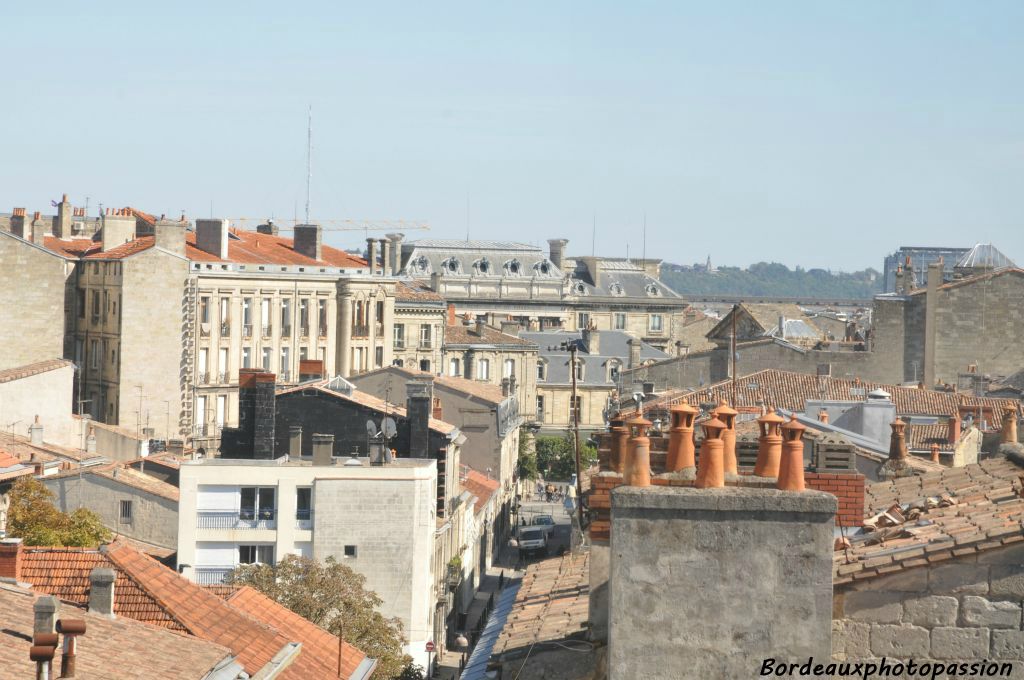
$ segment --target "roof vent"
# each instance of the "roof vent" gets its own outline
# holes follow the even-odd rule
[[[869,400],[876,400],[880,401],[887,400],[891,400],[891,394],[880,388],[870,391],[867,396]]]

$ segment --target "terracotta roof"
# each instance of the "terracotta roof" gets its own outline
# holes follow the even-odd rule
[[[589,614],[589,552],[550,558],[531,564],[523,576],[515,602],[494,648],[494,654],[507,654],[532,647],[540,651],[546,643],[558,642],[575,637],[585,638],[587,632],[585,627]],[[534,677],[527,668],[523,677]]]
[[[1024,502],[1021,477],[1024,469],[1011,458],[998,457],[961,467],[869,485],[865,489],[866,499],[865,512],[868,519],[886,511],[888,516],[877,521],[867,520],[877,525],[876,531],[851,536],[851,548],[835,552],[833,579],[836,584],[880,576],[904,569],[927,565],[1024,541]]]
[[[526,347],[535,347],[534,343],[521,338],[503,333],[498,329],[488,326],[483,326],[483,334],[478,336],[475,324],[467,325],[460,324],[444,327],[444,344],[449,345],[496,345]]]
[[[9,432],[0,432],[0,452],[5,452],[17,458],[23,462],[29,462],[34,454],[37,462],[47,462],[55,460],[65,460],[77,462],[97,457],[97,454],[87,453],[78,449],[74,449],[44,442],[38,445],[32,443],[28,437],[13,434]]]
[[[336,672],[338,666],[339,642],[341,642],[341,677],[350,678],[366,660],[366,655],[348,643],[339,641],[338,637],[298,615],[253,588],[246,586],[235,590],[225,598],[232,607],[240,610],[261,621],[268,622],[291,639],[301,641],[303,648],[302,657],[311,657]],[[333,672],[330,677],[338,677]]]
[[[416,302],[443,302],[444,298],[423,284],[415,281],[399,281],[396,285],[395,290],[396,300],[399,302],[407,301]]]
[[[229,648],[250,675],[257,673],[289,642],[302,642],[304,649],[280,677],[289,680],[336,677],[337,651],[325,658],[309,651],[322,643],[322,639],[310,642],[298,635],[296,631],[307,630],[289,617],[283,621],[279,607],[259,603],[258,598],[247,596],[238,605],[226,601],[209,589],[198,586],[157,561],[118,540],[101,549],[49,548],[25,548],[22,580],[33,584],[34,589],[79,604],[87,604],[90,572],[95,566],[115,568],[115,614],[192,635]],[[357,667],[366,656],[346,644],[343,663],[355,658]]]
[[[226,647],[200,639],[182,635],[124,618],[109,619],[65,604],[59,616],[86,620],[87,632],[76,640],[76,677],[103,680],[120,680],[127,677],[149,677],[164,680],[200,680],[232,654]],[[0,583],[0,665],[6,678],[35,678],[35,664],[28,659],[34,627],[33,605],[37,595],[31,591]],[[53,670],[59,667],[59,649]]]
[[[185,254],[190,261],[203,262],[229,262],[241,264],[319,265],[346,268],[362,268],[367,266],[365,261],[342,250],[325,245],[322,246],[322,260],[315,260],[294,251],[293,239],[255,232],[232,229],[228,242],[228,258],[223,260],[196,247],[196,234],[192,231],[187,232]],[[43,242],[46,248],[56,253],[72,259],[80,258],[109,260],[125,258],[153,247],[155,240],[154,236],[143,236],[106,251],[102,252],[102,242],[89,239],[59,239],[55,237],[46,237]]]
[[[99,567],[116,568],[114,612],[118,615],[180,632],[187,632],[187,628],[173,616],[159,605],[136,581],[130,578],[98,549],[75,548],[25,547],[23,557],[22,580],[31,584],[35,590],[81,606],[87,605],[90,584],[89,575],[92,569]]]
[[[8,481],[19,477],[33,474],[34,470],[33,466],[23,464],[18,458],[13,455],[0,449],[0,481]]]
[[[909,432],[909,449],[916,451],[930,451],[932,444],[938,444],[941,451],[953,451],[954,447],[948,440],[948,426],[944,424],[911,424],[908,426]]]
[[[330,396],[354,403],[376,411],[382,414],[386,413],[404,419],[408,417],[405,408],[357,389],[348,394],[336,391],[329,388],[330,379],[324,379],[319,381],[303,383],[276,391],[278,396],[314,389]],[[447,435],[457,430],[456,426],[434,418],[429,418],[429,428],[440,433]]]
[[[147,459],[137,459],[132,461],[112,463],[104,465],[83,468],[79,467],[58,474],[45,477],[43,481],[68,477],[77,477],[81,475],[97,475],[121,484],[177,502],[179,498],[179,491],[178,487],[128,466]]]
[[[983,407],[999,414],[1007,407],[1020,408],[1019,403],[1014,400],[970,396],[956,393],[821,376],[769,369],[736,378],[737,406],[754,406],[761,402],[767,405],[793,411],[803,411],[806,400],[862,401],[868,392],[880,388],[889,393],[899,415],[923,415],[948,416],[958,411],[959,407]],[[725,380],[701,389],[687,392],[675,392],[645,404],[645,410],[665,408],[687,397],[691,403],[731,399],[732,380]]]
[[[462,466],[461,482],[464,489],[476,496],[475,508],[475,512],[479,512],[484,508],[491,497],[500,487],[500,482],[491,478],[484,474],[466,466]]]
[[[42,373],[66,367],[73,366],[73,362],[63,359],[50,359],[7,369],[0,371],[0,383],[4,383],[14,381]]]

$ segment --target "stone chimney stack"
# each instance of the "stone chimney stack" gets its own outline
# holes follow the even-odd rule
[[[668,451],[665,468],[665,472],[676,472],[682,470],[695,468],[694,422],[699,411],[685,401],[680,404],[674,405],[670,410],[671,425]]]
[[[703,422],[701,426],[704,434],[702,442],[695,483],[696,488],[720,488],[725,486],[725,473],[723,461],[723,442],[721,437],[726,425],[712,414],[712,418]]]
[[[37,446],[44,444],[44,429],[41,423],[38,415],[36,415],[33,423],[30,427],[30,443]]]
[[[806,429],[793,415],[790,421],[780,427],[783,440],[781,461],[780,462],[776,487],[781,490],[798,491],[804,491],[805,487],[804,468],[804,445],[802,437]]]
[[[73,210],[66,193],[62,195],[62,200],[57,207],[57,215],[53,217],[52,224],[52,231],[54,236],[61,239],[71,239],[71,227],[73,214]]]
[[[322,247],[322,227],[317,224],[304,224],[302,225],[296,225],[293,234],[293,247],[296,252],[304,256],[321,262],[323,258]]]
[[[954,446],[958,443],[961,436],[961,418],[958,412],[954,412],[947,420],[948,432],[947,440],[949,444]]]
[[[186,236],[186,227],[180,222],[163,219],[155,221],[154,228],[154,240],[155,246],[162,249],[183,257],[185,256]]]
[[[322,434],[316,433],[312,435],[312,462],[314,466],[328,466],[333,465],[334,443],[334,434]]]
[[[596,355],[600,354],[600,332],[591,324],[581,330],[581,335],[583,343],[586,348],[586,352],[591,355]]]
[[[786,317],[783,315],[779,315],[777,323],[777,337],[784,340],[786,337]]]
[[[115,573],[113,569],[96,567],[90,573],[90,586],[88,606],[88,611],[110,618],[115,618],[114,610],[115,604]]]
[[[938,289],[942,282],[944,266],[942,258],[928,266],[925,298],[925,338],[923,376],[923,381],[926,388],[930,389],[936,384],[935,365],[935,360],[937,336],[937,327],[936,312],[938,304]]]
[[[650,454],[650,442],[648,433],[652,423],[639,414],[625,423],[629,430],[629,436],[627,452],[623,473],[623,483],[628,486],[646,487],[651,485]]]
[[[404,234],[400,233],[393,233],[385,235],[391,242],[391,270],[392,274],[397,275],[401,272],[402,266],[402,245],[404,238]]]
[[[86,440],[86,452],[90,454],[96,454],[96,442],[95,427],[90,426],[88,434]]]
[[[135,238],[136,220],[129,209],[113,209],[107,208],[101,218],[102,251],[106,252],[131,241]]]
[[[195,219],[196,247],[201,250],[223,260],[228,260],[229,222],[225,219]]]
[[[56,623],[60,609],[60,602],[56,597],[50,596],[42,596],[36,600],[33,607],[34,613],[34,624],[33,631],[34,635],[45,634],[54,634],[56,627]]]
[[[37,211],[34,213],[31,225],[31,239],[33,243],[40,245],[44,245],[44,237],[49,234],[51,225],[47,224],[41,217],[41,213]]]
[[[908,255],[906,258],[904,272],[905,270],[905,289],[907,293],[911,292],[917,288],[917,283],[914,269],[911,257]]]
[[[409,420],[410,432],[410,448],[409,455],[413,458],[430,458],[429,433],[429,421],[432,410],[432,378],[410,380],[407,384],[407,416]]]
[[[377,256],[376,247],[377,241],[373,238],[366,238],[367,246],[367,258],[369,273],[372,277],[376,272]]]
[[[22,238],[26,237],[25,229],[26,213],[26,209],[22,207],[15,207],[12,211],[12,215],[10,219],[10,229],[13,234]]]
[[[289,425],[289,457],[297,459],[301,457],[302,453],[302,427],[299,425]]]
[[[758,454],[754,470],[754,475],[762,477],[778,477],[782,453],[782,439],[781,427],[785,423],[784,419],[776,414],[774,410],[771,410],[757,420],[760,432]]]
[[[568,239],[549,239],[549,259],[557,268],[561,269],[563,264],[565,248],[568,242]]]
[[[385,238],[386,239],[380,239],[381,255],[381,263],[382,275],[386,276],[390,276],[392,272],[391,247],[391,241]]]
[[[629,354],[628,369],[633,369],[639,367],[640,363],[641,351],[642,346],[641,341],[635,338],[631,338],[628,340]]]
[[[894,275],[895,283],[895,293],[898,295],[904,295],[906,292],[905,279],[905,275],[902,264],[898,264]]]

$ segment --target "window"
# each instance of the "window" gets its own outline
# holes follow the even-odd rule
[[[229,382],[229,352],[228,348],[220,348],[218,355],[219,363],[218,361],[219,382]]]
[[[302,299],[299,303],[300,333],[304,336],[308,336],[309,332],[309,299]]]
[[[663,331],[663,318],[661,314],[650,314],[649,325],[650,331],[655,333],[659,333]]]
[[[78,317],[84,319],[86,316],[86,291],[82,289],[77,290],[76,302],[78,313]]]
[[[247,326],[251,326],[252,322],[252,312],[253,302],[252,298],[247,297],[243,298],[242,307],[242,323]]]
[[[627,323],[627,315],[624,313],[615,313],[613,326],[614,330],[625,330]]]
[[[546,369],[547,363],[543,360],[538,360],[537,365],[537,379],[542,381],[546,379]]]
[[[428,324],[423,324],[420,328],[420,341],[419,343],[421,348],[431,348],[432,327]]]
[[[609,382],[617,383],[620,377],[621,365],[618,361],[611,361],[609,364]]]
[[[355,545],[344,545],[344,557],[349,558],[353,558],[357,557],[357,549]]]
[[[94,320],[99,318],[101,307],[101,299],[99,291],[93,291],[92,310],[92,316]]]
[[[251,348],[247,347],[242,347],[242,368],[251,368]]]
[[[311,487],[300,487],[296,489],[296,519],[301,520],[311,520],[311,503],[312,491]]]
[[[544,422],[544,405],[545,405],[543,396],[538,396],[536,399],[536,420],[539,422]]]
[[[75,362],[81,369],[84,359],[84,340],[80,339],[75,339]]]
[[[577,329],[584,329],[588,327],[590,322],[590,317],[589,313],[583,312],[577,313]]]
[[[290,362],[290,348],[282,346],[280,354],[280,372],[282,380],[289,380]]]
[[[274,545],[240,545],[238,547],[240,564],[261,564],[274,565]]]
[[[584,380],[585,362],[577,358],[575,365],[576,380],[581,382]]]
[[[383,366],[384,351],[383,347],[379,346],[375,348],[375,367],[379,368]]]
[[[264,371],[271,371],[271,348],[262,348],[261,366]]]
[[[318,333],[320,337],[326,337],[328,324],[327,315],[327,300],[318,300]]]
[[[569,407],[569,423],[572,424],[577,422],[577,418],[582,416],[581,410],[582,406],[582,397],[578,396],[574,398],[570,398]]]
[[[121,500],[119,504],[119,521],[123,524],[130,524],[132,521],[132,501],[128,500]]]
[[[515,372],[515,361],[512,359],[505,359],[503,366],[503,378],[510,378],[514,376]]]
[[[90,365],[92,369],[98,369],[100,365],[100,356],[99,341],[93,338],[90,342],[89,354],[90,356]]]
[[[290,335],[291,323],[291,299],[283,299],[281,302],[281,320],[282,336]]]
[[[405,345],[405,324],[397,324],[394,326],[393,337],[393,344],[395,349],[403,349]]]
[[[204,296],[200,298],[200,323],[206,324],[210,323],[210,296]]]
[[[227,324],[230,318],[230,297],[221,297],[220,302],[220,320],[222,324]]]
[[[457,358],[451,358],[449,362],[449,375],[455,377],[461,377],[460,360]]]
[[[269,337],[270,333],[271,317],[271,298],[263,298],[261,301],[261,319],[262,333],[264,337]]]
[[[299,348],[299,357],[300,361],[306,360],[308,357],[308,348],[303,346]]]
[[[431,362],[428,360],[421,360],[419,363],[420,370],[429,373],[431,372]]]
[[[490,380],[490,373],[489,369],[490,361],[487,359],[481,359],[478,363],[478,379],[483,380]]]
[[[273,520],[275,511],[275,495],[276,489],[272,487],[240,487],[240,499],[239,518],[245,520]]]
[[[216,414],[216,424],[218,428],[223,428],[225,423],[226,403],[227,395],[217,395]]]
[[[208,414],[206,408],[207,399],[206,396],[198,396],[196,399],[196,419],[199,430],[197,434],[201,436],[205,436],[206,430],[206,426],[208,419]]]

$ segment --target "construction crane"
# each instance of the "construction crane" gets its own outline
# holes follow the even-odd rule
[[[345,219],[312,220],[326,231],[403,231],[430,230],[427,222],[423,220],[367,220]],[[270,222],[276,224],[281,231],[293,231],[295,224],[302,224],[302,220],[292,219],[275,219],[243,217],[228,218],[233,225],[245,230],[249,230],[259,224]]]

